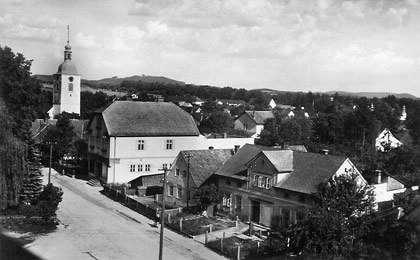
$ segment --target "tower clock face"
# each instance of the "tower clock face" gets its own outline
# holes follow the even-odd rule
[[[69,78],[70,83],[71,81],[72,83],[74,79],[71,75]]]

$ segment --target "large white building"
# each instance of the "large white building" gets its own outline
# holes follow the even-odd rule
[[[97,178],[106,183],[126,183],[141,176],[153,175],[161,173],[161,169],[165,166],[169,168],[180,151],[185,150],[220,149],[235,149],[235,146],[242,146],[247,143],[254,143],[254,138],[207,138],[200,134],[195,122],[191,115],[172,103],[156,102],[114,101],[111,105],[97,111],[88,126],[89,174],[90,178]]]

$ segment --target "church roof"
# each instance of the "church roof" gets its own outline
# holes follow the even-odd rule
[[[68,59],[59,65],[58,70],[56,74],[74,75],[78,75],[76,68],[76,67],[73,62],[69,59]]]
[[[102,114],[109,136],[197,136],[200,134],[196,124],[191,115],[172,103],[166,102],[147,102],[125,101],[115,101],[105,109],[101,109],[95,112]]]

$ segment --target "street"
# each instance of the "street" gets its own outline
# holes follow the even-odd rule
[[[158,259],[159,247],[159,229],[150,226],[151,220],[131,210],[101,194],[102,187],[92,187],[86,184],[85,180],[76,179],[60,175],[53,170],[51,180],[54,185],[62,188],[64,193],[62,201],[57,212],[57,216],[60,222],[56,231],[36,238],[34,242],[25,246],[28,250],[45,259]],[[226,259],[197,242],[165,229],[164,238],[163,259]],[[48,168],[43,168],[44,182],[48,180]]]

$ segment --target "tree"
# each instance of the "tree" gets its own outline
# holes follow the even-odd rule
[[[22,190],[20,193],[20,201],[27,204],[34,202],[39,196],[43,189],[42,181],[41,162],[41,156],[38,149],[35,145],[33,141],[31,141],[29,146],[28,153],[28,160],[27,158],[28,166],[28,171],[23,181]]]
[[[341,175],[330,178],[328,182],[322,183],[317,186],[317,191],[314,195],[314,205],[308,211],[306,215],[306,221],[301,224],[301,228],[304,235],[300,234],[304,239],[303,249],[309,253],[324,256],[336,256],[351,253],[354,240],[360,241],[360,238],[368,234],[375,219],[374,200],[373,188],[364,184],[358,184],[358,175],[353,175]]]
[[[2,111],[3,104],[0,96],[0,169],[0,209],[3,210],[11,206],[17,206],[19,202],[19,194],[21,190],[24,176],[28,169],[26,161],[26,155],[27,147],[25,143],[13,136],[11,129],[11,123],[8,116]]]
[[[65,155],[71,151],[74,134],[74,128],[70,121],[71,115],[67,113],[63,113],[57,116],[58,120],[57,119],[56,127],[48,131],[45,138],[45,141],[53,144],[53,161],[57,161]],[[50,149],[49,145],[43,147],[43,152],[44,158],[49,156]]]
[[[212,133],[210,132],[219,133],[225,133],[231,131],[233,128],[233,120],[231,116],[229,114],[222,111],[216,111],[208,116],[207,118],[203,119],[202,123],[200,125],[200,131],[204,133]]]
[[[14,135],[23,140],[27,140],[31,137],[26,135],[32,121],[36,118],[44,118],[45,114],[43,110],[43,104],[47,103],[46,99],[42,94],[40,84],[35,78],[31,77],[30,69],[32,61],[25,58],[22,54],[18,53],[16,54],[7,46],[3,48],[0,45],[0,91],[7,107],[7,109],[12,119],[12,131]]]
[[[56,215],[56,211],[58,208],[59,203],[62,201],[63,192],[61,188],[55,186],[51,183],[44,187],[44,189],[38,198],[36,205],[40,211],[39,211],[44,220],[48,220],[52,217]]]
[[[198,189],[197,194],[198,195],[200,204],[204,209],[213,204],[221,201],[223,197],[222,193],[218,191],[217,187],[213,184],[209,184],[211,185],[205,185]]]

